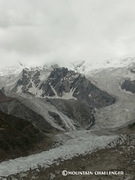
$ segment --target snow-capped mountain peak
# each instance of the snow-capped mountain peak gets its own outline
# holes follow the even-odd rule
[[[63,63],[53,64],[48,63],[44,65],[38,66],[28,66],[23,64],[22,62],[18,61],[18,63],[16,66],[12,66],[0,67],[0,76],[12,75],[13,74],[18,74],[25,68],[26,68],[32,71],[39,70],[49,70],[49,71],[59,67],[65,67],[76,72],[78,72],[86,75],[90,72],[92,72],[96,70],[100,70],[108,68],[115,68],[119,67],[132,66],[135,62],[135,57],[123,57],[121,58],[117,58],[105,60],[98,61],[84,60],[77,61],[73,62],[65,62],[63,59]]]
[[[86,75],[88,75],[88,74],[93,72],[98,71],[109,68],[116,68],[120,67],[133,66],[135,62],[135,57],[124,57],[122,58],[118,58],[106,60],[102,60],[97,62],[98,61],[93,62],[89,60],[79,61],[65,65],[67,66],[65,67],[69,67],[68,68],[77,72],[82,73]]]
[[[24,67],[20,65],[21,66],[16,65],[18,66],[8,66],[0,68],[0,76],[5,76],[14,74],[18,74],[22,71]]]

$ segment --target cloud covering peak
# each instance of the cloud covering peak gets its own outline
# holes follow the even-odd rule
[[[15,64],[19,60],[27,64],[35,64],[39,65],[43,63],[51,61],[57,63],[55,62],[71,61],[71,62],[83,59],[90,61],[91,63],[96,61],[98,62],[107,59],[124,56],[130,54],[134,54],[135,38],[134,32],[135,32],[135,0],[108,0],[84,0],[86,1],[78,0],[45,0],[47,1],[41,0],[0,0],[0,57],[2,65]]]

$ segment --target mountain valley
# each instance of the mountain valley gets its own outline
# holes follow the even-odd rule
[[[14,169],[8,169],[5,171],[0,170],[1,178],[18,179],[24,176],[24,179],[44,179],[46,172],[50,171],[46,179],[60,179],[64,178],[61,174],[62,168],[77,170],[87,170],[91,168],[99,170],[98,163],[104,162],[109,163],[109,152],[111,155],[110,159],[115,159],[115,155],[120,159],[122,158],[120,153],[130,158],[124,158],[122,160],[106,169],[104,164],[102,170],[106,170],[116,169],[125,171],[124,176],[118,177],[121,180],[128,178],[131,180],[134,178],[132,171],[134,167],[131,157],[133,157],[135,145],[134,140],[135,106],[135,94],[134,87],[135,75],[134,68],[135,70],[134,58],[127,58],[128,64],[123,59],[124,65],[112,66],[108,62],[106,68],[92,69],[86,66],[84,62],[73,66],[66,67],[54,66],[39,68],[24,68],[21,72],[13,74],[7,74],[0,77],[0,110],[5,118],[2,122],[5,122],[7,128],[8,119],[12,119],[12,124],[17,123],[17,127],[14,131],[18,134],[18,138],[21,138],[18,131],[22,131],[28,134],[29,138],[33,137],[33,141],[30,140],[31,144],[37,142],[35,130],[38,134],[38,143],[44,144],[39,148],[33,144],[26,154],[17,153],[15,157],[13,154],[4,158],[0,164],[0,169],[14,165]],[[27,131],[19,129],[19,122],[25,121],[32,129]],[[128,163],[133,167],[127,171],[123,163]],[[82,169],[78,169],[82,159],[84,161]],[[14,134],[12,130],[7,129],[8,133]],[[3,133],[3,123],[1,123],[1,133]],[[94,161],[94,157],[99,157],[99,161]],[[10,162],[3,161],[14,157]],[[64,179],[72,179],[72,176],[68,176]],[[8,145],[9,149],[14,149],[14,147]],[[105,179],[101,175],[98,179]],[[23,164],[18,169],[18,164]],[[6,143],[11,139],[5,139]],[[109,177],[115,179],[114,175]],[[97,179],[92,175],[93,180]],[[27,125],[23,129],[28,129]],[[90,164],[86,162],[92,160]],[[84,179],[80,175],[79,179]],[[21,132],[21,136],[25,136]],[[28,156],[24,158],[20,156]],[[3,139],[3,134],[0,135]],[[108,158],[105,158],[105,153]],[[24,148],[20,146],[21,150]]]

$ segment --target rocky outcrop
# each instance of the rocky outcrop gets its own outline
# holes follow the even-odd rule
[[[20,78],[16,83],[13,89],[12,90],[16,92],[18,89],[18,87],[21,87],[21,91],[24,92],[26,92],[31,86],[32,88],[32,83],[30,81],[32,75],[30,71],[27,69],[23,69],[21,73],[21,77]]]
[[[128,91],[132,93],[135,93],[135,80],[131,81],[130,79],[126,79],[122,84],[121,87],[122,89]]]

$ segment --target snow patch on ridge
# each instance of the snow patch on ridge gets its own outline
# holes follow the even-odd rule
[[[76,89],[71,89],[70,92],[64,94],[61,98],[64,99],[72,99],[76,100],[78,99],[74,97],[73,94],[75,90]]]
[[[33,94],[37,97],[41,97],[42,93],[42,89],[38,89],[35,85],[33,81],[31,79],[32,86],[33,87],[29,88],[28,92],[32,93]]]
[[[78,99],[74,97],[73,94],[75,90],[76,89],[71,89],[69,93],[68,91],[66,94],[66,92],[62,95],[64,96],[58,96],[58,95],[54,87],[50,84],[49,84],[55,95],[51,97],[52,96],[44,96],[45,98],[56,99],[67,99],[65,100],[69,99],[73,99],[76,100]]]

